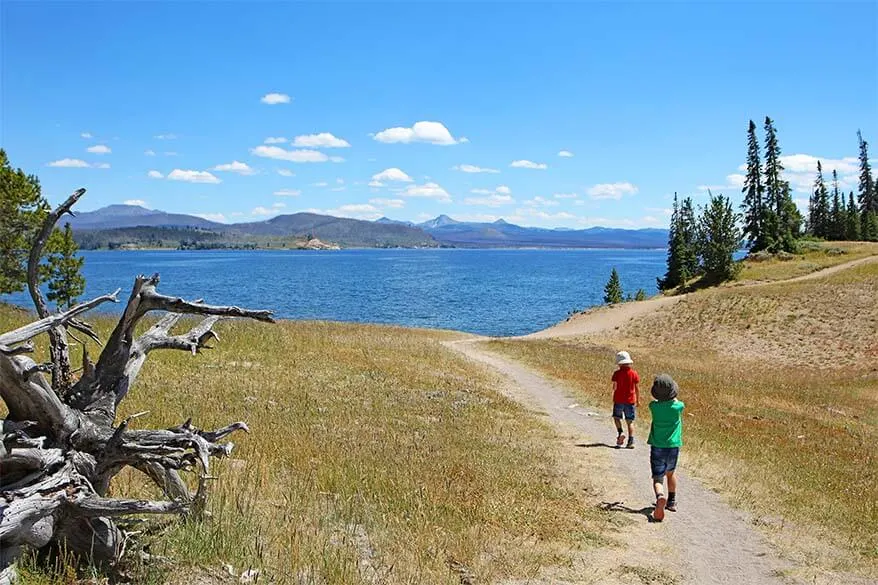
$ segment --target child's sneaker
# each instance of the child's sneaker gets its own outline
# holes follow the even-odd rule
[[[634,449],[635,447],[634,442],[634,437],[632,436],[633,437],[629,437],[628,440],[626,447],[628,449]]]
[[[662,495],[657,498],[655,508],[653,513],[653,517],[654,521],[658,522],[662,522],[664,518],[667,501],[666,497]]]
[[[677,511],[677,504],[675,499],[668,499],[665,509],[668,511],[675,512]]]
[[[620,433],[617,437],[616,446],[617,449],[622,447],[625,441],[625,435]]]

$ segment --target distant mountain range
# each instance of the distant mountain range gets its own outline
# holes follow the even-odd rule
[[[265,221],[229,224],[224,224],[185,214],[175,214],[129,205],[111,205],[94,211],[81,213],[69,220],[77,240],[83,248],[130,247],[207,247],[284,247],[296,240],[314,238],[348,247],[452,247],[485,248],[492,247],[659,248],[666,247],[668,232],[662,229],[639,229],[635,230],[595,227],[581,230],[560,228],[552,229],[516,226],[501,219],[491,223],[459,222],[444,214],[420,224],[395,220],[384,217],[374,221],[368,221],[306,213],[281,215]]]

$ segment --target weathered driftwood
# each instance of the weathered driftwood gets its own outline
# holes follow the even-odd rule
[[[59,313],[51,313],[39,289],[38,266],[43,247],[56,222],[86,191],[80,188],[49,215],[33,243],[28,264],[28,287],[40,320],[0,335],[0,393],[8,412],[2,427],[0,446],[0,585],[14,580],[14,563],[24,547],[40,548],[54,542],[97,563],[117,562],[128,540],[112,519],[131,514],[197,514],[204,506],[210,458],[228,456],[234,444],[222,441],[235,431],[248,431],[246,424],[240,421],[210,432],[193,427],[191,419],[178,426],[157,430],[130,430],[132,416],[116,424],[116,409],[131,389],[150,351],[165,349],[182,350],[196,354],[217,336],[212,329],[220,319],[242,317],[273,323],[271,311],[242,309],[234,306],[215,306],[160,294],[157,290],[159,275],[137,277],[123,314],[94,364],[83,347],[83,363],[79,380],[73,380],[67,329],[74,329],[97,341],[95,331],[78,317],[104,302],[117,302],[118,291],[96,298]],[[152,479],[165,494],[165,502],[106,498],[111,479],[127,465],[136,468]],[[32,338],[48,332],[51,364],[36,364],[27,354],[33,351]],[[202,315],[207,317],[187,332],[176,334],[170,332],[184,314]],[[142,335],[135,337],[136,326],[147,313],[158,311],[168,313]],[[199,473],[198,490],[192,494],[178,472],[191,469]],[[51,384],[42,374],[51,373]]]

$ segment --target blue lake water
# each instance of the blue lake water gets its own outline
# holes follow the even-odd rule
[[[278,318],[315,319],[399,324],[406,326],[451,329],[496,336],[525,334],[542,329],[563,320],[571,310],[601,304],[604,286],[614,266],[618,271],[626,294],[642,287],[649,296],[656,293],[656,278],[665,272],[665,250],[395,250],[291,251],[84,251],[87,288],[82,300],[121,288],[120,299],[125,300],[136,274],[161,274],[160,292],[191,299],[202,298],[207,302],[273,310]],[[7,301],[31,307],[29,298],[21,294],[2,297]],[[122,305],[104,305],[102,311],[120,311]]]

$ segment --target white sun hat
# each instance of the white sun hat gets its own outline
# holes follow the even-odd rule
[[[630,356],[628,352],[624,351],[621,351],[616,354],[616,365],[629,365],[634,363]]]

